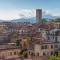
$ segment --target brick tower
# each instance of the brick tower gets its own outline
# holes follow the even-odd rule
[[[42,23],[42,9],[36,9],[36,23]]]

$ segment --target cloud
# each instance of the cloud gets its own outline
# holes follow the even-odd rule
[[[17,12],[13,11],[0,11],[0,19],[4,20],[8,20],[15,19],[20,17]]]
[[[22,18],[31,18],[36,16],[36,9],[22,9],[18,10],[7,10],[3,11],[5,10],[0,10],[0,19],[5,20],[9,20]],[[56,16],[60,16],[60,9],[48,10],[44,10],[43,8],[43,15],[47,15]]]
[[[28,18],[33,17],[35,17],[36,13],[35,15],[35,10],[24,9],[19,11],[19,15],[22,17]]]
[[[60,16],[60,9],[56,9],[52,10],[45,10],[43,11],[43,15],[47,15],[56,16]]]
[[[5,11],[0,11],[0,19],[5,20],[9,20],[22,18],[28,18],[35,17],[35,10],[33,8],[32,10],[28,9],[20,9],[22,10],[17,10]]]

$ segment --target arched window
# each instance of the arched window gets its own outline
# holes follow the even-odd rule
[[[43,55],[46,55],[44,52]]]
[[[53,49],[53,45],[51,45],[51,49]]]
[[[37,56],[39,56],[39,53],[37,53]]]
[[[12,55],[12,52],[10,52],[10,55]]]
[[[14,55],[16,55],[16,52],[14,52]]]

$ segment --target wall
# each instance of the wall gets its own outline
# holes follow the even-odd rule
[[[20,49],[6,49],[8,50],[4,50],[0,51],[0,58],[8,59],[12,58],[16,58],[20,56],[17,55],[19,55]]]
[[[43,53],[45,53],[45,55],[51,55],[53,52],[53,55],[55,51],[59,50],[60,46],[60,43],[51,43],[47,44],[36,44],[34,48],[35,54],[36,56],[39,52],[39,56],[43,56]],[[41,46],[44,46],[47,45],[47,48],[45,49],[41,49]],[[54,48],[51,48],[51,44],[53,47]],[[55,47],[56,44],[58,47]]]

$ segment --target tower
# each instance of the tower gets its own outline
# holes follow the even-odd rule
[[[42,9],[36,9],[36,23],[42,23]]]

